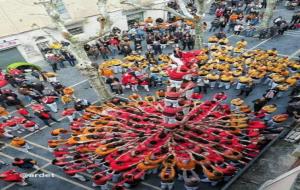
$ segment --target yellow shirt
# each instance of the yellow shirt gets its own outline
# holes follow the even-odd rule
[[[209,80],[214,81],[219,79],[219,75],[215,74],[208,74],[207,77]]]
[[[243,48],[245,48],[247,45],[247,41],[239,41],[236,43],[236,47]]]
[[[232,75],[221,75],[221,78],[220,76],[221,81],[226,82],[232,82],[234,78]]]

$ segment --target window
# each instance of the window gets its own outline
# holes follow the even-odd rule
[[[83,29],[83,27],[81,26],[77,26],[79,27],[68,28],[68,31],[71,32],[69,33],[73,35],[82,34],[84,32]]]
[[[57,11],[60,15],[63,20],[67,20],[70,19],[70,16],[67,10],[63,1],[64,0],[54,0],[53,2],[55,5]]]

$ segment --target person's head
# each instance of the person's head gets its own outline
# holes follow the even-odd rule
[[[120,185],[116,185],[113,190],[124,190],[125,188],[124,187]]]
[[[99,180],[102,176],[98,174],[94,176],[95,181],[96,180]]]
[[[22,160],[21,159],[17,157],[13,159],[15,160],[14,161],[18,162]]]
[[[7,99],[8,100],[13,101],[11,100],[15,100],[16,99],[12,96],[8,96]]]
[[[198,182],[197,178],[193,177],[190,178],[190,179],[192,183],[197,183]]]
[[[59,161],[57,159],[53,159],[52,161],[52,165],[57,165],[55,164]]]

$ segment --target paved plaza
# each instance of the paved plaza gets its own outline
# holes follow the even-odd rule
[[[54,115],[62,122],[54,123],[50,127],[44,126],[40,121],[41,130],[30,133],[26,132],[17,135],[24,137],[29,144],[33,147],[29,152],[24,152],[7,144],[2,149],[0,153],[0,158],[9,163],[15,157],[30,157],[38,161],[38,165],[42,168],[38,171],[32,170],[32,173],[47,173],[55,175],[48,177],[34,177],[29,179],[31,186],[23,187],[11,183],[11,184],[0,181],[1,190],[61,190],[70,189],[75,190],[88,189],[86,190],[94,189],[92,186],[92,181],[84,182],[80,182],[65,175],[62,170],[51,164],[53,157],[47,148],[47,140],[51,137],[50,132],[56,128],[68,128],[68,122],[66,118],[62,118],[59,113]],[[295,159],[289,154],[294,150],[297,145],[289,143],[279,140],[235,182],[228,188],[231,190],[253,190],[258,188],[264,181],[274,178],[289,169]],[[266,49],[277,48],[281,56],[287,56],[296,57],[298,55],[300,47],[300,30],[296,31],[287,31],[284,35],[269,39],[260,40],[256,38],[245,38],[248,42],[247,49],[251,50],[256,49]],[[86,99],[96,104],[98,99],[97,95],[89,85],[86,78],[80,75],[76,68],[72,67],[68,67],[58,71],[58,80],[65,85],[74,87],[76,97]],[[133,189],[138,190],[159,190],[160,181],[158,176],[149,177]],[[252,105],[252,101],[262,96],[262,95],[268,87],[260,84],[251,92],[250,96],[245,99],[247,104]],[[274,100],[278,106],[277,113],[285,112],[289,97],[283,97]],[[277,10],[276,14],[281,14],[289,20],[293,13],[282,8]],[[228,96],[227,103],[240,92],[234,89],[226,90]],[[231,44],[235,44],[239,40],[245,37],[227,34]],[[217,89],[215,90],[209,90],[204,99],[209,99],[214,93],[222,91]],[[175,182],[175,190],[184,190],[182,182]],[[46,62],[40,62],[39,64],[45,70],[51,70]],[[11,168],[11,166],[5,166],[0,169],[0,172]],[[201,189],[205,190],[215,189],[207,185]],[[1,139],[2,142],[9,143],[9,139]],[[145,95],[147,94],[144,89],[140,89],[141,93]],[[161,88],[151,88],[152,93]],[[205,35],[207,39],[212,33],[207,32]],[[124,97],[128,96],[130,92],[126,91]],[[62,111],[62,105],[59,105],[60,111]],[[210,20],[210,15],[205,19]],[[10,112],[15,112],[12,108]],[[101,59],[97,62],[101,63]]]

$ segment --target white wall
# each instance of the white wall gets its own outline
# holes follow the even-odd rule
[[[27,62],[35,63],[44,59],[36,44],[35,38],[41,36],[45,36],[49,40],[50,44],[53,40],[48,34],[40,30],[34,30],[22,33],[0,38],[0,41],[4,40],[8,40],[18,39],[21,44],[17,47],[20,52]],[[81,39],[86,39],[90,37],[94,36],[98,34],[100,29],[99,22],[97,22],[97,16],[91,16],[93,17],[88,17],[82,22],[84,33],[77,36]],[[116,26],[123,30],[128,30],[127,18],[126,14],[123,14],[123,11],[119,9],[109,13],[114,26]],[[154,19],[159,18],[165,18],[166,13],[163,11],[148,10],[144,12],[144,18],[150,16]],[[43,29],[48,31],[55,39],[59,41],[64,40],[60,33],[54,29]],[[154,7],[161,7],[162,4],[158,4]]]
[[[152,17],[154,20],[158,18],[166,19],[167,17],[167,12],[160,10],[147,10],[146,12],[145,10],[144,16],[145,18],[150,17]],[[163,5],[164,7],[164,3],[159,3],[152,6],[154,8],[162,8]]]
[[[44,59],[40,51],[36,45],[37,42],[35,40],[37,37],[42,36],[46,37],[46,38],[50,43],[50,44],[54,41],[49,35],[44,32],[40,30],[33,30],[35,31],[31,31],[15,35],[8,37],[0,38],[0,41],[5,40],[9,41],[10,40],[17,39],[20,44],[17,47],[17,48],[26,61],[31,63],[35,63],[40,61]],[[63,40],[63,38],[58,31],[53,30],[49,30],[54,38],[59,41]]]
[[[113,26],[115,26],[123,30],[128,30],[127,20],[127,16],[125,14],[124,15],[122,10],[116,10],[118,11],[110,12],[109,14],[111,19],[113,23]]]
[[[90,37],[92,37],[98,35],[100,30],[100,24],[97,20],[98,16],[92,16],[94,17],[90,17],[86,18],[84,22],[83,21],[83,26],[84,34],[82,35],[81,36],[86,39]]]

